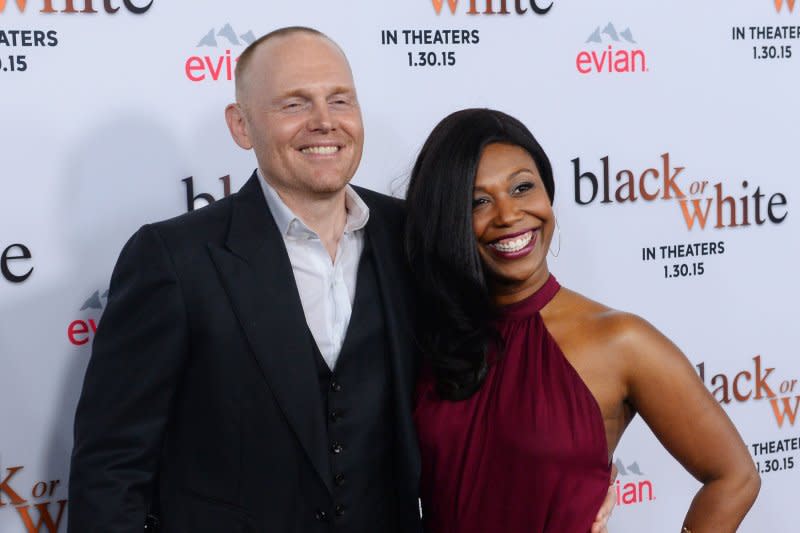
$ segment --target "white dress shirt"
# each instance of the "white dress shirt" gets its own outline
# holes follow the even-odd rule
[[[273,187],[268,184],[259,169],[258,176],[266,201],[285,243],[307,324],[320,352],[330,369],[334,369],[350,320],[355,293],[358,267],[364,246],[364,229],[369,217],[369,209],[353,188],[347,185],[345,189],[347,216],[343,234],[339,242],[334,262],[330,257],[318,234],[312,230],[288,208]]]

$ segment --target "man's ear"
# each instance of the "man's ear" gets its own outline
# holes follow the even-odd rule
[[[225,118],[230,132],[235,142],[242,148],[248,150],[252,148],[253,146],[248,133],[244,112],[238,103],[231,103],[226,106],[225,111]]]

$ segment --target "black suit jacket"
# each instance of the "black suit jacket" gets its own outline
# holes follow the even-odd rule
[[[160,507],[161,530],[167,533],[310,532],[319,529],[318,510],[330,509],[332,483],[321,400],[309,335],[286,250],[254,174],[240,191],[203,209],[140,229],[124,247],[113,273],[107,307],[97,332],[76,415],[69,493],[69,533],[140,533],[155,493]],[[402,531],[420,531],[417,497],[419,458],[411,414],[416,365],[410,314],[412,293],[402,251],[403,209],[400,201],[370,191],[358,189],[371,211],[366,231],[371,244],[387,325],[394,416],[398,443],[394,464]]]

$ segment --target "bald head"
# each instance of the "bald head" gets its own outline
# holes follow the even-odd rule
[[[253,43],[239,61],[236,74],[237,101],[226,106],[226,119],[233,138],[240,147],[254,150],[263,176],[279,193],[291,208],[302,209],[305,200],[337,198],[344,202],[344,187],[353,176],[359,164],[363,143],[363,126],[351,70],[344,53],[333,41],[316,31],[302,28],[289,28],[272,33]]]
[[[266,66],[268,70],[272,65],[274,58],[272,53],[276,48],[281,49],[278,45],[291,46],[293,41],[301,41],[318,40],[339,54],[349,70],[349,63],[341,47],[325,34],[313,28],[301,26],[290,26],[277,29],[259,38],[248,46],[237,59],[235,70],[235,88],[237,101],[241,103],[251,82],[251,71],[261,67],[255,67],[253,63],[260,63],[262,67]]]

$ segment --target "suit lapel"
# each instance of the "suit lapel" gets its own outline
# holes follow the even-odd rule
[[[290,263],[282,237],[270,214],[255,172],[234,198],[230,225],[225,249],[209,244],[210,252],[237,317],[272,393],[325,485],[331,492],[332,486],[327,447],[327,437],[312,344]]]
[[[372,248],[377,280],[381,293],[384,309],[394,400],[396,433],[404,462],[400,471],[404,473],[409,484],[406,488],[413,494],[417,494],[420,469],[420,462],[417,439],[411,415],[413,408],[412,391],[416,381],[416,350],[411,318],[409,314],[413,311],[411,303],[409,275],[405,268],[405,259],[398,241],[402,240],[402,234],[393,235],[389,224],[383,219],[382,212],[374,206],[370,204],[370,218],[366,229]],[[403,229],[397,229],[398,234]]]

